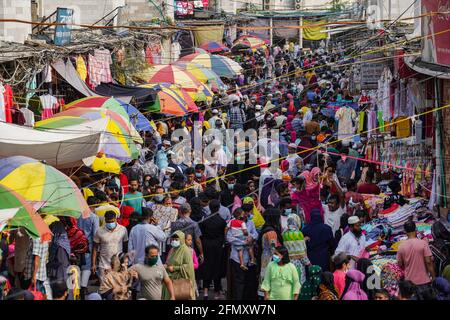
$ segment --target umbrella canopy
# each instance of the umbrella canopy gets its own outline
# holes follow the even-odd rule
[[[224,89],[225,85],[218,75],[212,70],[205,67],[201,65],[190,62],[179,61],[175,64],[183,69],[188,71],[193,74],[196,78],[204,84],[210,84],[213,89],[217,88],[218,89]]]
[[[169,83],[178,85],[182,86],[185,90],[192,91],[196,92],[201,85],[201,83],[194,75],[187,71],[175,65],[156,65],[142,71],[137,77],[142,80],[146,82],[154,84],[161,83]]]
[[[222,44],[212,41],[210,41],[200,46],[200,48],[210,53],[214,53],[230,51],[229,48],[228,48]]]
[[[183,116],[191,111],[198,110],[198,109],[193,100],[188,94],[180,94],[176,88],[177,87],[173,88],[171,84],[147,84],[142,87],[148,87],[152,88],[157,89],[157,102],[151,106],[150,112],[155,112],[166,114],[179,116]]]
[[[99,108],[104,109],[111,110],[119,114],[127,120],[130,120],[131,124],[139,131],[153,131],[148,120],[138,109],[131,105],[120,100],[115,98],[97,96],[93,96],[77,100],[65,106],[65,109],[78,108],[76,107],[85,108]]]
[[[121,164],[118,160],[111,158],[106,157],[103,155],[100,157],[93,157],[88,161],[92,161],[92,164],[90,165],[91,169],[95,172],[101,171],[110,173],[119,174],[121,171]]]
[[[39,130],[52,129],[61,129],[68,126],[73,122],[78,122],[82,120],[89,121],[108,117],[109,120],[106,129],[107,131],[104,136],[104,140],[101,145],[100,151],[104,153],[106,156],[126,162],[128,162],[138,157],[139,153],[131,137],[129,127],[126,122],[121,116],[114,112],[109,110],[103,110],[99,108],[73,108],[57,114],[54,117],[40,121],[35,123],[35,128]]]
[[[30,236],[34,238],[41,238],[42,241],[47,241],[51,240],[52,233],[47,225],[40,216],[30,204],[26,202],[26,200],[16,192],[0,184],[0,232],[2,228],[2,224],[11,230],[23,227]]]
[[[56,215],[71,216],[78,218],[81,214],[86,217],[90,215],[90,210],[83,196],[80,191],[72,180],[61,172],[56,169],[37,160],[31,158],[20,156],[11,157],[0,159],[0,184],[11,189],[16,192],[28,201],[44,201],[43,207],[40,210],[44,213]]]
[[[165,89],[169,89],[173,91],[173,92],[179,100],[183,100],[185,101],[187,105],[187,109],[188,113],[193,112],[198,112],[198,108],[194,101],[196,101],[193,96],[197,96],[199,94],[186,91],[182,87],[170,84],[171,83],[161,83],[156,85],[152,88],[159,90]]]
[[[194,53],[183,57],[178,61],[190,62],[201,65],[213,71],[221,77],[234,77],[242,72],[242,67],[237,63],[231,59],[223,56],[198,53]]]
[[[247,48],[253,49],[263,48],[267,47],[265,41],[260,38],[253,36],[249,35],[246,35],[242,36],[234,42],[233,49],[238,48]]]

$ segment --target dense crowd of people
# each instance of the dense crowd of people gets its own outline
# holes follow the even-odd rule
[[[397,294],[393,295],[372,278],[371,261],[365,257],[366,238],[361,225],[373,219],[366,210],[361,194],[381,194],[375,167],[359,159],[367,141],[363,134],[359,142],[354,142],[347,127],[354,119],[350,105],[355,103],[361,108],[374,103],[363,93],[352,97],[350,73],[339,65],[349,61],[340,45],[328,50],[322,42],[314,51],[305,52],[297,45],[288,43],[283,47],[273,46],[266,49],[241,51],[233,56],[245,70],[238,78],[226,81],[227,88],[217,93],[210,105],[199,105],[203,111],[183,117],[156,119],[157,131],[145,135],[139,159],[123,166],[120,174],[95,173],[84,167],[73,179],[84,195],[91,209],[90,217],[77,219],[59,216],[45,216],[53,234],[51,243],[33,239],[20,229],[1,239],[0,279],[2,299],[55,299],[121,300],[138,299],[158,300],[209,299],[324,300],[450,299],[450,266],[446,267],[441,277],[436,275],[428,242],[417,238],[415,222],[407,221],[403,226],[408,238],[398,247],[397,260],[405,275],[399,282]],[[204,131],[214,128],[223,132],[227,129],[278,129],[279,137],[268,136],[258,140],[259,149],[255,149],[248,139],[239,144],[230,159],[246,158],[242,163],[231,163],[226,145],[220,144],[212,159],[194,159],[174,153],[174,146],[181,141],[171,136],[174,130],[181,129],[192,135],[196,129]],[[386,208],[393,204],[403,205],[408,202],[399,192],[400,181],[392,179],[385,201]],[[345,106],[346,111],[330,116],[326,107],[330,102]],[[248,161],[250,154],[257,154],[258,164]],[[281,165],[270,165],[278,157]],[[201,123],[201,129],[195,126],[196,121]]]

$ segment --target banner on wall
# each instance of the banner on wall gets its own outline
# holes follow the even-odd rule
[[[326,30],[326,26],[320,26],[322,24],[326,24],[328,22],[324,20],[316,21],[305,20],[304,18],[303,22],[303,26],[316,25],[320,25],[318,26],[310,27],[303,28],[303,39],[306,40],[314,40],[312,41],[318,40],[327,39],[328,36],[326,32],[322,32]]]
[[[66,8],[57,8],[57,12],[56,23],[63,24],[68,24],[66,25],[58,25],[55,27],[54,44],[58,46],[62,46],[71,43],[71,35],[73,20],[73,16],[74,10]]]
[[[424,15],[422,19],[422,35],[427,36],[423,41],[422,59],[426,62],[443,65],[450,66],[450,32],[446,32],[450,29],[450,0],[422,0],[422,14]],[[432,13],[441,13],[445,11],[445,14],[441,14],[425,15]]]
[[[201,45],[211,41],[215,42],[222,43],[224,32],[224,25],[214,25],[208,26],[204,26],[196,27],[193,31],[193,33],[195,41],[195,45],[197,46],[201,46]]]

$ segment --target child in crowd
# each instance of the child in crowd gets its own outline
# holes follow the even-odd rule
[[[230,229],[233,235],[233,236],[245,242],[248,238],[249,234],[246,223],[244,221],[244,209],[238,208],[233,212],[234,219],[230,220],[227,226],[225,233],[226,235],[228,232]],[[248,269],[244,262],[244,250],[247,249],[250,256],[252,266],[255,264],[255,258],[252,246],[244,245],[239,245],[234,247],[238,252],[240,263],[240,268],[246,271]]]
[[[374,292],[374,300],[390,300],[390,296],[386,289],[376,289]]]
[[[192,252],[193,263],[194,265],[194,269],[197,270],[199,266],[199,264],[196,252],[195,251],[192,247],[193,242],[193,238],[191,234],[186,233],[186,237],[185,242],[188,247],[189,247]]]

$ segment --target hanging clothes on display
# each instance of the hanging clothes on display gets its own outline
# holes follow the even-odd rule
[[[13,107],[13,93],[12,88],[10,85],[6,84],[4,86],[3,99],[4,105],[5,121],[9,123],[12,123],[12,116],[11,111]]]
[[[78,55],[76,59],[76,70],[81,80],[86,81],[87,75],[88,74],[86,65],[84,59],[81,55]]]
[[[37,87],[37,83],[36,74],[33,75],[33,76],[28,82],[26,86],[27,87],[26,102],[26,106],[28,109],[30,99],[35,95],[35,91]],[[45,68],[43,72],[46,70]],[[45,79],[45,77],[42,78]]]
[[[43,69],[42,74],[42,78],[44,83],[51,83],[52,81],[52,69],[50,65],[50,64]]]
[[[335,115],[335,119],[339,121],[338,124],[338,139],[344,139],[350,136],[354,135],[355,131],[353,124],[353,122],[357,120],[357,115],[354,109],[350,107],[342,107],[337,111]]]
[[[171,63],[172,63],[178,60],[180,56],[181,52],[181,46],[179,42],[178,41],[174,41],[171,45]]]
[[[12,123],[19,125],[24,125],[26,121],[23,114],[19,109],[13,108],[11,110],[12,119]]]
[[[396,132],[396,137],[399,138],[403,138],[411,136],[411,120],[406,117],[402,116],[395,119],[394,122],[398,122],[395,124]]]
[[[390,111],[390,106],[391,84],[393,78],[392,74],[389,68],[386,67],[383,72],[378,82],[377,101],[377,105],[378,109],[382,114],[385,121],[392,118]]]
[[[35,116],[33,112],[30,109],[26,108],[23,108],[19,109],[22,114],[23,114],[25,121],[24,126],[34,127],[35,121]]]
[[[5,122],[6,121],[5,106],[4,94],[6,90],[5,89],[2,83],[0,81],[0,120],[1,122]]]
[[[57,98],[49,94],[46,94],[39,97],[43,108],[41,116],[41,120],[44,120],[53,116],[54,112],[53,111],[54,109],[59,107],[59,104]]]
[[[112,60],[110,51],[107,49],[95,49],[94,51],[94,55],[96,58],[101,64],[101,73],[100,82],[109,83],[113,82],[110,66],[112,64]]]
[[[145,60],[148,64],[153,65],[154,63],[152,50],[150,46],[148,46],[145,51]]]

